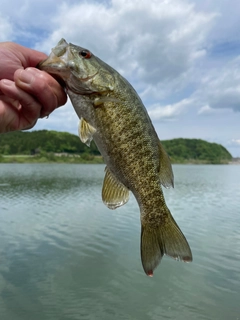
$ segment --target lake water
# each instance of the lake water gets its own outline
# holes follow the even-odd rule
[[[101,187],[104,174],[104,165],[29,164],[0,164],[0,320],[76,320],[80,319],[87,320],[148,320],[171,319],[183,320],[204,319],[240,319],[240,166],[234,165],[211,166],[177,165],[173,166],[175,177],[175,189],[164,190],[166,201],[172,213],[191,245],[194,261],[189,265],[164,257],[153,278],[146,277],[142,269],[139,250],[140,229],[139,210],[133,195],[126,205],[114,211],[108,209],[101,201]]]

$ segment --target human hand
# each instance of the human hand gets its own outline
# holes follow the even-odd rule
[[[12,42],[4,42],[0,44],[0,133],[18,130],[29,129],[33,127],[39,118],[46,117],[56,108],[66,103],[67,97],[63,89],[57,81],[51,76],[45,72],[34,68],[39,62],[47,58],[44,53],[27,48]]]

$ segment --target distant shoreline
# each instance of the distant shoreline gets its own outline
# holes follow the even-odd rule
[[[89,158],[83,157],[80,155],[65,154],[67,153],[61,154],[46,153],[43,155],[0,155],[0,163],[20,163],[18,164],[25,163],[57,163],[80,164],[104,164],[103,158],[100,156],[89,156]],[[179,160],[171,159],[171,164],[191,164],[193,165],[214,164],[212,165],[219,164],[240,165],[240,158],[236,158],[231,161],[224,161],[217,163],[212,163],[205,160],[197,160],[193,159],[189,160],[183,159],[185,160]]]
[[[104,164],[103,160],[101,156],[96,156],[82,157],[79,155],[54,154],[51,153],[47,154],[47,153],[43,155],[4,155],[0,156],[0,164],[3,163],[30,163],[28,164],[35,163],[55,163],[82,164]]]
[[[86,144],[81,143],[78,136],[65,132],[61,132],[49,130],[39,130],[37,131],[23,131],[6,133],[0,134],[0,163],[13,163],[11,162],[23,163],[103,163],[100,153],[96,145],[93,140],[89,148]],[[221,145],[216,143],[212,143],[199,139],[176,138],[169,140],[162,140],[161,142],[172,163],[183,164],[225,164],[232,162],[233,156]]]
[[[232,161],[229,162],[230,165],[240,165],[240,158],[233,158]]]

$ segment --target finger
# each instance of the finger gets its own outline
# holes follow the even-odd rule
[[[20,130],[33,127],[37,120],[40,116],[41,112],[41,104],[36,100],[32,96],[16,86],[14,82],[9,80],[0,80],[0,89],[5,96],[7,96],[7,100],[4,101],[8,104],[8,108],[11,103],[11,109],[9,108],[4,110],[4,117],[7,128],[7,131]],[[10,103],[11,99],[14,102]]]
[[[30,67],[34,67],[41,61],[47,58],[47,56],[45,53],[28,48],[20,45],[13,42],[3,42],[2,45],[4,47],[8,50],[9,50],[15,55],[13,56],[17,56],[21,62],[24,68]]]
[[[4,103],[10,104],[17,109],[20,109],[21,107],[21,106],[18,100],[15,100],[7,96],[2,93],[1,95],[0,93],[0,101],[2,102],[6,102]]]
[[[66,103],[67,97],[65,92],[58,82],[51,76],[45,72],[39,70],[35,68],[28,68],[24,70],[18,70],[15,72],[14,79],[18,87],[31,94],[33,94],[43,107],[42,110],[41,117],[44,117],[48,115],[56,108]]]
[[[26,61],[26,65],[22,65],[26,68],[29,67],[34,67],[41,61],[47,58],[47,55],[45,53],[41,52],[31,49],[24,47],[23,51],[22,51],[25,57]]]

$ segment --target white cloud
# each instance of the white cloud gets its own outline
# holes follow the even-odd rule
[[[197,115],[211,115],[215,116],[217,115],[224,114],[225,112],[226,116],[229,112],[230,111],[226,108],[219,109],[213,108],[212,109],[209,105],[205,105],[199,109],[197,113],[199,114]]]
[[[174,132],[174,136],[190,136],[194,133],[200,137],[221,137],[222,141],[231,140],[239,130],[240,115],[240,96],[240,59],[239,55],[240,45],[239,37],[240,19],[239,0],[232,0],[230,6],[228,0],[211,1],[207,0],[117,0],[97,1],[61,0],[57,1],[41,0],[32,1],[26,0],[18,0],[16,10],[16,0],[2,0],[1,6],[0,41],[13,40],[49,53],[51,49],[63,37],[68,41],[90,49],[95,54],[115,68],[131,82],[138,92],[146,105],[153,120],[161,123],[158,127],[164,127],[168,133]],[[41,127],[69,131],[76,133],[78,120],[69,102],[66,106],[57,110],[46,120],[39,121],[36,129]],[[165,120],[174,120],[174,124],[170,121]]]
[[[234,138],[230,139],[227,141],[226,141],[225,145],[228,150],[230,150],[230,151],[234,158],[235,157],[240,157],[240,138],[238,134],[238,138]]]
[[[205,12],[197,10],[192,3],[185,1],[150,1],[145,0],[137,1],[114,0],[108,4],[88,2],[72,5],[65,3],[59,7],[58,15],[53,18],[52,23],[54,30],[44,41],[38,43],[38,47],[47,52],[63,37],[68,41],[88,48],[105,61],[114,67],[130,80],[139,93],[149,110],[150,117],[155,121],[184,119],[181,116],[190,117],[189,112],[194,110],[200,115],[216,115],[223,112],[227,115],[227,108],[236,108],[238,99],[236,84],[239,83],[237,70],[233,78],[236,61],[221,65],[217,67],[205,64],[208,58],[208,50],[209,46],[208,35],[215,22],[220,16],[214,7]],[[168,98],[182,92],[176,103],[168,103]],[[193,87],[189,92],[188,87]],[[220,107],[223,111],[217,111]]]
[[[232,139],[229,143],[233,145],[240,146],[240,139]]]
[[[175,120],[177,116],[183,113],[186,109],[187,108],[192,105],[193,101],[194,100],[188,99],[183,99],[183,100],[177,103],[169,105],[164,106],[156,105],[152,105],[150,109],[149,107],[149,115],[153,121],[166,120]]]
[[[59,6],[63,1],[62,0],[58,0],[58,2],[46,0],[37,0],[33,2],[28,0],[1,0],[1,12],[2,16],[6,17],[7,16],[13,27],[16,33],[23,33],[24,31],[28,32],[32,32],[36,31],[36,28],[40,28],[42,30],[51,28],[51,19],[53,15],[57,14]],[[70,5],[72,1],[69,0]]]
[[[114,67],[132,83],[139,93],[147,106],[152,105],[150,113],[154,118],[174,118],[184,109],[179,106],[186,103],[185,98],[175,106],[167,104],[160,109],[156,108],[161,100],[165,99],[174,92],[183,90],[195,77],[194,71],[199,61],[205,57],[206,53],[205,49],[207,36],[215,17],[215,12],[205,13],[198,12],[190,2],[177,0],[167,1],[150,1],[144,0],[138,1],[114,0],[107,5],[103,3],[84,2],[73,5],[64,3],[59,6],[58,14],[53,17],[52,24],[54,29],[47,38],[37,44],[36,48],[48,52],[63,37],[68,41],[90,49],[99,57]]]
[[[228,0],[208,1],[210,0],[194,0],[196,10],[200,10],[204,12],[209,12],[213,11],[217,13],[216,20],[215,18],[214,28],[211,29],[210,34],[209,40],[213,41],[214,44],[225,43],[223,42],[239,41],[239,36],[237,30],[239,26],[239,22],[240,10],[239,0],[231,0],[231,2]]]
[[[204,102],[207,104],[199,110],[199,114],[207,113],[211,114],[217,109],[231,109],[234,111],[240,111],[240,56],[239,56],[232,60],[231,60],[222,66],[212,70],[210,74],[202,78],[201,82],[200,82],[198,91],[194,95]]]
[[[210,108],[209,105],[204,105],[206,106],[201,107],[198,112],[198,114],[212,114],[214,111],[214,109]]]
[[[214,18],[214,14],[196,12],[193,6],[185,1],[174,0],[170,1],[137,1],[113,0],[110,5],[91,3],[86,2],[71,6],[65,3],[61,7],[58,14],[53,20],[54,30],[49,37],[39,44],[38,48],[43,48],[47,51],[63,37],[68,41],[88,48],[105,61],[136,82],[142,82],[152,85],[165,82],[174,81],[185,73],[194,65],[195,61],[204,55],[203,47],[205,46],[206,36]]]
[[[13,32],[13,28],[10,22],[8,17],[4,17],[0,12],[0,41],[8,41],[12,39],[14,33]]]
[[[46,129],[53,128],[54,130],[72,132],[70,133],[78,134],[78,127],[79,119],[74,110],[72,106],[70,101],[68,100],[66,104],[62,107],[57,109],[47,118],[40,119],[37,124],[34,128],[34,130]]]

